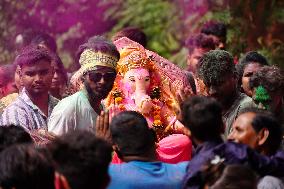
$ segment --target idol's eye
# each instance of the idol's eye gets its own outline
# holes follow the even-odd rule
[[[148,77],[144,79],[146,80],[144,81],[150,81],[150,78]]]
[[[131,76],[130,75],[129,79],[131,82],[135,82],[135,77]]]

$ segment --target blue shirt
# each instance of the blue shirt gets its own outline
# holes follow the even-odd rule
[[[107,189],[145,189],[149,188],[150,189],[154,188],[161,189],[177,189],[182,188],[182,184],[183,178],[186,172],[186,167],[189,162],[184,162],[176,164],[169,164],[161,162],[150,162],[134,161],[129,162],[121,164],[114,164],[110,165],[109,169],[109,173],[111,177],[111,181]]]

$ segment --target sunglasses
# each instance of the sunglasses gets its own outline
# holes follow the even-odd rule
[[[101,73],[99,72],[91,72],[93,73],[89,73],[89,79],[94,82],[99,82],[103,77],[104,81],[108,82],[111,81],[113,81],[115,79],[116,75],[116,73],[114,72]]]

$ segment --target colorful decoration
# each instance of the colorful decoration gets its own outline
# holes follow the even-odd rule
[[[267,91],[263,86],[258,86],[255,91],[255,95],[254,100],[259,103],[261,103],[262,106],[264,106],[264,109],[268,109],[269,108],[268,101],[270,100],[270,96]]]
[[[158,141],[172,133],[177,129],[173,125],[178,125],[183,126],[177,119],[175,111],[177,106],[179,107],[175,98],[175,93],[172,93],[173,86],[178,87],[178,82],[182,87],[183,80],[175,79],[177,86],[173,84],[167,76],[171,73],[163,74],[170,67],[162,68],[160,63],[153,58],[153,52],[149,55],[147,54],[145,49],[141,45],[123,37],[122,39],[118,40],[118,44],[121,45],[123,40],[127,40],[125,47],[119,46],[120,54],[120,59],[117,64],[117,68],[118,74],[112,91],[105,101],[106,107],[109,107],[116,104],[122,107],[122,109],[140,112],[147,119],[148,125],[154,129],[157,135]],[[178,78],[182,78],[182,76]]]

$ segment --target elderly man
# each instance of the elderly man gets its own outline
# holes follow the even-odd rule
[[[229,136],[228,135],[228,140],[231,140],[235,142],[245,144],[255,150],[264,155],[271,156],[275,155],[280,146],[282,138],[282,132],[281,127],[278,121],[271,115],[264,111],[255,108],[253,109],[249,108],[251,109],[246,109],[242,112],[240,114],[233,124],[233,129]],[[262,178],[258,184],[258,188],[273,189],[284,188],[283,178],[279,178],[271,176],[266,176]]]
[[[116,64],[120,56],[114,44],[99,36],[96,36],[89,39],[88,42],[79,47],[80,61],[81,67],[75,75],[77,76],[78,80],[76,83],[82,82],[82,88],[74,94],[60,101],[52,113],[48,125],[48,131],[56,135],[61,135],[71,130],[83,129],[84,130],[93,130],[97,117],[103,109],[101,102],[108,94],[112,88],[116,75]]]

